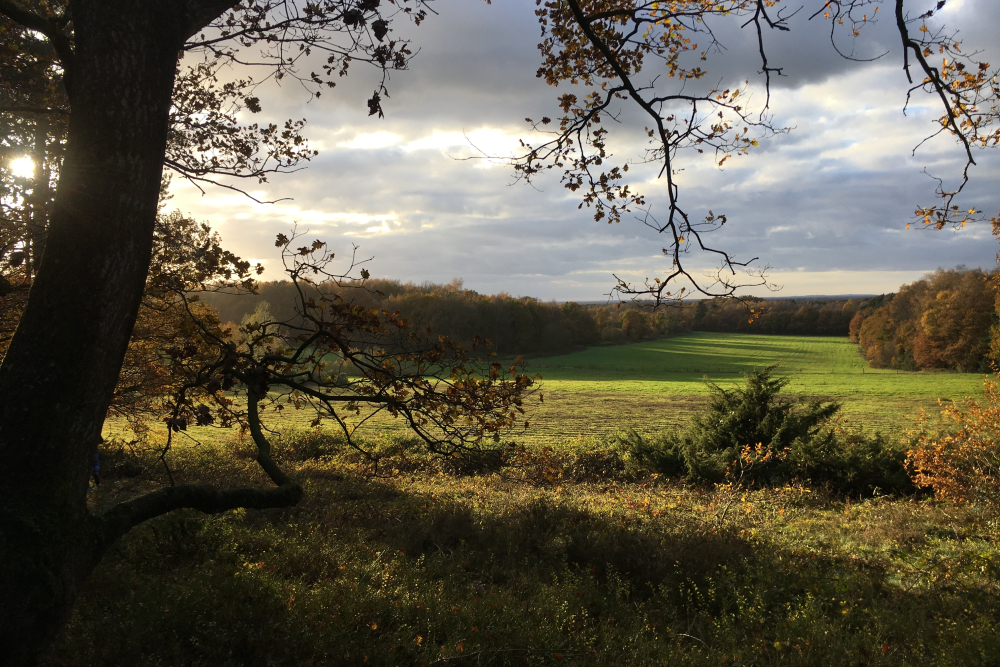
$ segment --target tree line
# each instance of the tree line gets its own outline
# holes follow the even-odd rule
[[[477,335],[490,340],[494,351],[503,356],[530,354],[559,354],[596,344],[622,344],[660,338],[696,331],[790,335],[816,335],[847,336],[851,320],[869,301],[864,299],[751,299],[744,301],[723,298],[694,301],[679,306],[654,309],[635,303],[605,303],[547,302],[531,297],[516,297],[504,292],[488,296],[466,288],[458,278],[447,284],[416,284],[386,279],[370,279],[364,283],[365,290],[353,290],[352,300],[362,306],[401,313],[416,329],[432,331],[469,345]],[[269,318],[284,322],[295,318],[296,295],[293,285],[286,281],[261,282],[257,293],[213,293],[204,295],[204,301],[218,309],[219,320],[239,325],[265,304]],[[321,289],[335,290],[333,285]]]
[[[999,273],[990,274],[979,269],[968,270],[961,267],[952,270],[939,270],[916,282],[902,286],[898,292],[873,299],[855,314],[850,323],[849,336],[858,342],[868,363],[873,367],[912,370],[940,368],[969,372],[987,371],[1000,349],[991,350],[991,336],[1000,343],[995,303]]]
[[[754,299],[743,301],[724,299],[703,300],[689,305],[692,329],[699,331],[734,333],[750,333],[780,335],[807,335],[844,336],[848,335],[850,321],[868,300],[855,298],[834,299],[790,298],[786,299]]]
[[[660,338],[696,331],[780,335],[848,336],[861,345],[863,356],[872,367],[914,370],[935,368],[974,372],[987,370],[998,349],[991,353],[991,327],[997,328],[995,274],[961,267],[950,270],[941,269],[914,283],[903,286],[898,293],[868,298],[706,299],[654,310],[636,303],[557,303],[503,293],[485,295],[465,288],[460,278],[448,284],[416,284],[386,279],[371,279],[352,297],[358,305],[401,313],[416,329],[433,331],[469,346],[477,335],[490,340],[493,350],[502,356],[566,353],[582,347],[603,344],[622,344]],[[239,324],[264,303],[275,321],[288,321],[295,317],[296,294],[290,281],[261,282],[257,294],[207,293],[203,300],[219,310],[219,321]]]

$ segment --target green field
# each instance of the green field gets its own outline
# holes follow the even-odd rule
[[[150,520],[124,537],[94,571],[49,665],[312,665],[639,666],[785,665],[791,667],[995,666],[1000,650],[1000,530],[995,507],[948,503],[921,496],[843,496],[825,487],[694,485],[639,469],[599,437],[628,425],[648,430],[682,424],[706,403],[704,374],[721,383],[738,382],[740,371],[779,362],[794,394],[842,399],[851,425],[899,429],[904,413],[942,398],[975,395],[983,383],[979,375],[872,372],[861,367],[855,348],[843,339],[696,335],[531,361],[532,370],[544,374],[544,401],[533,412],[526,442],[554,448],[525,448],[511,466],[491,472],[467,470],[390,445],[378,471],[367,459],[325,435],[308,433],[308,412],[290,410],[271,424],[288,437],[276,441],[277,462],[306,489],[297,507],[205,515],[186,510]],[[169,479],[153,453],[108,446],[102,460],[106,479],[87,498],[98,513],[139,492],[175,482],[231,487],[268,485],[246,436],[192,427],[205,446],[179,445],[172,453]]]
[[[628,345],[590,348],[573,354],[529,360],[528,372],[541,374],[541,401],[531,400],[528,418],[531,428],[514,436],[526,444],[560,447],[578,439],[598,440],[627,427],[644,432],[683,427],[705,404],[708,394],[705,378],[724,386],[741,383],[743,372],[777,363],[779,373],[790,379],[786,394],[842,402],[842,419],[849,428],[899,435],[923,408],[931,415],[939,409],[939,402],[981,395],[983,377],[979,374],[908,372],[869,368],[858,352],[858,346],[844,338],[695,333],[688,335]],[[309,430],[314,415],[308,410],[286,410],[269,421],[277,431]],[[404,425],[387,417],[374,420],[366,427],[369,435],[403,432]],[[221,433],[209,428],[191,428],[188,434],[202,440],[215,440]]]
[[[855,345],[845,338],[693,333],[685,336],[621,346],[595,347],[573,354],[531,360],[529,370],[543,376],[544,403],[536,410],[530,440],[546,440],[601,435],[629,425],[643,431],[682,426],[704,404],[708,391],[705,378],[724,386],[741,382],[743,372],[777,363],[779,373],[790,378],[786,393],[843,402],[843,418],[856,428],[897,433],[910,423],[909,415],[916,415],[920,409],[937,410],[938,401],[981,395],[982,376],[978,374],[907,372],[868,368]]]

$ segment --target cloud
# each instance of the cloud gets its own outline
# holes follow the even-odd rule
[[[281,277],[272,239],[293,226],[329,241],[341,256],[356,243],[374,275],[418,282],[447,282],[459,275],[471,289],[561,299],[596,300],[614,285],[613,273],[633,281],[660,275],[670,267],[660,251],[664,240],[634,219],[613,225],[593,221],[593,213],[550,172],[532,187],[515,181],[514,171],[496,161],[477,158],[512,154],[529,135],[524,117],[557,116],[556,90],[536,78],[538,29],[531,0],[514,0],[490,5],[462,0],[442,0],[434,5],[439,13],[419,27],[400,25],[395,36],[409,36],[420,49],[410,71],[392,74],[383,104],[387,118],[368,117],[366,101],[378,81],[360,65],[319,101],[310,101],[294,86],[267,88],[262,119],[308,118],[307,134],[322,152],[302,171],[274,177],[254,190],[258,198],[293,198],[267,207],[220,189],[204,195],[176,180],[172,205],[212,222],[230,248],[247,257],[269,257],[267,278]],[[932,98],[916,93],[905,117],[902,112],[907,86],[890,16],[865,30],[860,55],[889,54],[873,62],[847,62],[830,48],[828,25],[801,13],[789,20],[792,33],[768,33],[769,59],[788,75],[774,79],[770,103],[777,124],[793,128],[719,170],[711,159],[681,156],[681,202],[696,220],[709,211],[726,214],[729,222],[709,240],[741,259],[759,258],[785,286],[783,294],[886,292],[940,266],[993,266],[996,244],[985,228],[938,232],[904,228],[917,204],[934,203],[934,183],[922,170],[951,180],[961,171],[962,155],[946,137],[912,150],[931,130],[938,112]],[[755,34],[723,22],[712,26],[726,49],[710,57],[711,82],[751,78],[754,102],[763,103]],[[962,28],[967,41],[996,48],[992,29],[1000,20],[1000,3],[984,0],[951,1],[935,19]],[[1000,161],[994,152],[979,153],[966,202],[987,210],[1000,209],[994,185],[1000,177]],[[640,114],[628,107],[612,130],[611,150],[621,158],[639,156],[645,145]],[[656,178],[656,166],[635,164],[629,172],[647,195],[654,215],[666,207],[664,183]],[[695,271],[709,271],[716,262],[693,254],[688,258]]]
[[[393,146],[399,143],[400,139],[399,135],[389,132],[375,132],[356,135],[353,139],[339,143],[337,147],[348,149],[358,150],[379,149]]]

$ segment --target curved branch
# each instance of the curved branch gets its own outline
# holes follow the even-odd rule
[[[946,113],[948,125],[952,128],[952,132],[959,137],[967,156],[968,164],[976,165],[971,149],[970,142],[960,128],[956,115],[956,111],[947,96],[948,87],[941,77],[940,71],[928,63],[921,49],[921,45],[911,38],[909,32],[903,12],[903,0],[896,1],[895,15],[897,26],[904,48],[904,70],[911,84],[912,80],[908,55],[911,50],[921,69],[941,101]],[[962,186],[969,180],[966,173]]]
[[[256,460],[272,480],[279,488],[292,487],[297,491],[296,503],[301,498],[302,490],[300,486],[286,475],[274,462],[270,455],[270,444],[261,429],[258,405],[260,398],[252,386],[248,391],[248,422],[251,435],[258,449]]]
[[[182,485],[168,487],[119,504],[97,518],[100,527],[99,546],[104,548],[144,521],[178,509],[188,508],[211,514],[223,512],[238,508],[265,509],[293,506],[301,500],[303,493],[302,486],[290,478],[277,466],[270,455],[270,445],[260,427],[257,394],[251,389],[248,393],[248,412],[251,436],[258,448],[257,462],[278,488],[268,489],[245,487],[222,490],[210,485]]]
[[[60,30],[59,26],[44,17],[34,13],[20,6],[12,0],[0,0],[0,13],[6,16],[13,21],[42,34],[50,41],[63,64],[64,68],[68,70],[72,64],[74,56],[71,40]]]
[[[178,509],[188,508],[211,514],[223,512],[239,508],[264,509],[286,507],[297,504],[304,493],[298,484],[270,489],[261,489],[246,487],[222,490],[210,485],[180,485],[161,489],[130,501],[121,503],[99,517],[102,531],[101,540],[102,545],[110,544],[144,521]]]
[[[164,166],[174,171],[190,182],[205,195],[205,191],[198,183],[204,183],[233,191],[241,194],[258,204],[274,204],[283,201],[290,201],[291,197],[285,197],[273,200],[262,200],[255,197],[243,189],[221,182],[193,174],[182,165],[170,159],[164,159]]]

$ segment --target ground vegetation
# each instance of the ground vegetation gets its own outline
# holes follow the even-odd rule
[[[987,378],[984,383],[984,395],[981,400],[969,399],[945,405],[935,420],[923,412],[909,435],[913,443],[908,455],[908,462],[914,473],[916,484],[932,489],[937,498],[960,502],[966,501],[993,512],[1000,506],[997,481],[1000,463],[1000,394],[996,378]]]
[[[788,383],[787,378],[776,377],[774,365],[748,372],[742,385],[727,389],[709,381],[709,398],[705,407],[683,431],[661,432],[650,437],[631,431],[621,437],[620,444],[636,462],[666,476],[682,478],[697,484],[729,484],[743,486],[801,483],[827,487],[831,492],[866,496],[878,491],[889,493],[906,493],[914,490],[903,464],[904,455],[901,448],[877,433],[870,435],[849,431],[832,421],[842,407],[836,402],[790,400],[778,395]]]
[[[717,665],[774,662],[791,665],[989,665],[997,650],[997,591],[1000,562],[995,526],[973,507],[916,498],[843,497],[796,485],[759,488],[694,487],[650,475],[636,477],[602,445],[559,444],[547,459],[502,472],[465,472],[414,459],[418,450],[392,438],[379,445],[389,454],[377,473],[341,439],[303,431],[276,443],[284,465],[305,485],[305,497],[295,508],[208,516],[184,512],[157,518],[127,535],[105,558],[85,587],[52,664],[121,665],[172,661],[184,664],[340,664],[622,665],[643,664]],[[209,447],[179,449],[187,479],[224,486],[255,473],[250,442],[236,439]],[[111,470],[94,504],[111,504],[119,484],[131,483]]]

